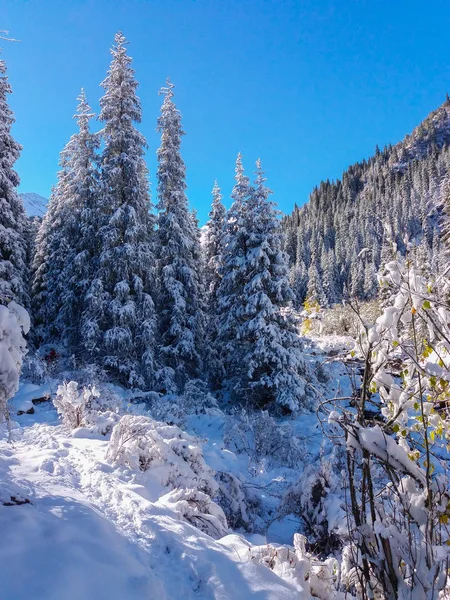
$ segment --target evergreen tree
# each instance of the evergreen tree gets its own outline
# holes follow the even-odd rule
[[[326,304],[319,303],[322,305],[331,307],[338,302],[338,294],[337,287],[339,283],[339,279],[336,267],[336,264],[333,250],[330,250],[323,254],[323,266],[322,270],[323,274],[323,299],[325,300]]]
[[[157,172],[158,188],[158,235],[157,252],[158,278],[159,356],[162,367],[159,373],[159,386],[161,390],[169,392],[182,391],[187,380],[199,377],[202,373],[203,300],[202,296],[201,265],[198,264],[199,242],[198,232],[194,228],[186,197],[185,165],[180,153],[182,130],[180,113],[173,101],[173,85],[169,82],[161,91],[164,97],[158,124],[158,130],[161,134],[161,144],[158,150],[158,168]]]
[[[59,231],[61,242],[57,250],[58,256],[49,258],[61,265],[57,286],[58,294],[57,304],[60,308],[56,320],[56,326],[60,337],[69,351],[76,352],[80,347],[80,327],[85,295],[93,276],[95,260],[95,234],[90,222],[95,213],[98,181],[96,166],[96,151],[99,146],[98,135],[90,132],[90,121],[94,116],[82,89],[75,117],[80,131],[71,138],[71,152],[67,158],[70,175],[67,179],[60,208]]]
[[[364,272],[364,286],[363,284],[364,297],[367,299],[373,298],[376,292],[376,289],[378,285],[377,278],[377,273],[376,268],[374,262],[371,260],[366,262]]]
[[[105,93],[100,102],[101,112],[99,118],[105,125],[101,133],[104,143],[100,167],[100,187],[98,205],[100,220],[98,234],[99,258],[95,276],[87,293],[82,335],[86,349],[126,385],[141,387],[150,384],[155,370],[154,352],[155,311],[152,296],[154,290],[152,266],[154,262],[151,241],[154,222],[151,216],[147,168],[143,159],[146,146],[145,138],[133,125],[141,121],[141,104],[136,92],[138,86],[126,47],[128,42],[120,31],[115,37],[115,44],[111,51],[113,58],[106,78],[102,83]]]
[[[323,291],[321,276],[317,258],[315,248],[313,247],[310,266],[308,270],[307,300],[311,302],[316,302],[320,304],[324,294]]]
[[[213,200],[208,222],[206,226],[206,230],[204,248],[206,275],[206,289],[208,296],[209,306],[209,310],[212,314],[216,312],[216,294],[218,286],[220,282],[220,275],[219,271],[223,249],[223,245],[224,231],[226,219],[226,210],[222,202],[222,196],[216,180],[212,192]]]
[[[11,134],[11,128],[14,122],[14,116],[8,104],[8,95],[12,91],[6,75],[6,62],[0,59],[0,304],[7,304],[12,300],[25,306],[29,306],[27,253],[27,221],[22,201],[18,195],[16,189],[19,184],[19,178],[13,167],[20,155],[21,147],[14,139]]]
[[[300,341],[289,319],[283,312],[293,297],[289,284],[287,257],[282,250],[283,238],[274,204],[269,199],[270,191],[265,185],[264,173],[258,160],[255,188],[250,188],[242,170],[242,164],[238,156],[236,184],[234,192],[235,200],[234,217],[228,219],[230,234],[227,241],[225,269],[222,290],[232,292],[226,296],[221,296],[222,306],[233,317],[222,321],[221,339],[226,342],[225,383],[231,390],[236,399],[249,401],[254,405],[261,407],[277,404],[288,410],[296,410],[305,396],[305,366],[303,362]],[[240,240],[240,245],[235,245],[235,240]]]
[[[72,137],[61,152],[59,160],[60,170],[57,177],[57,183],[52,190],[47,211],[40,225],[36,238],[33,265],[32,300],[35,335],[37,341],[41,343],[56,342],[58,337],[56,322],[60,308],[61,286],[64,287],[64,283],[61,279],[61,273],[65,266],[65,253],[70,241],[63,236],[62,208],[67,194],[68,183],[73,175],[70,164],[74,148],[74,137]]]
[[[231,197],[233,202],[227,214],[224,232],[222,262],[219,270],[220,282],[216,293],[217,299],[217,331],[214,346],[214,351],[220,358],[220,370],[214,374],[216,381],[224,381],[225,375],[229,381],[232,377],[232,372],[235,366],[235,354],[239,323],[239,307],[242,291],[246,283],[246,273],[244,266],[246,252],[247,236],[246,225],[247,227],[246,213],[248,199],[252,192],[248,177],[244,173],[241,154],[239,153],[236,160],[235,173],[235,183]]]

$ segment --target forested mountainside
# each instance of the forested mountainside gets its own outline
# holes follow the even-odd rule
[[[399,143],[386,147],[381,151],[377,148],[374,156],[350,166],[340,180],[323,182],[313,190],[308,203],[301,207],[295,206],[293,213],[282,220],[286,235],[285,248],[290,258],[291,278],[297,304],[302,304],[306,298],[318,301],[321,306],[329,306],[342,300],[347,294],[364,299],[374,296],[377,289],[376,272],[392,250],[394,242],[402,255],[413,245],[423,258],[423,264],[434,270],[440,265],[440,217],[447,186],[446,176],[450,163],[450,100],[448,95],[445,102]]]

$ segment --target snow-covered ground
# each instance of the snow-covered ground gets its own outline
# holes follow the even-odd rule
[[[252,559],[253,545],[270,544],[292,544],[293,535],[299,528],[299,520],[291,514],[277,520],[277,505],[288,486],[295,484],[306,465],[317,460],[324,437],[315,412],[303,414],[294,420],[286,420],[303,454],[299,464],[286,465],[272,457],[256,460],[251,451],[242,453],[223,442],[226,436],[233,438],[228,418],[219,410],[187,418],[183,428],[200,439],[204,458],[209,468],[237,476],[257,499],[269,521],[266,536],[231,532],[217,541],[184,520],[159,499],[168,491],[156,485],[144,485],[126,469],[113,465],[105,458],[110,438],[82,428],[71,432],[62,426],[51,401],[34,406],[34,413],[15,416],[18,410],[27,411],[32,405],[30,399],[44,397],[55,389],[55,381],[40,387],[23,381],[12,403],[13,418],[18,422],[11,434],[12,443],[4,429],[0,441],[0,527],[2,542],[0,546],[0,599],[5,600],[107,600],[140,599],[177,600],[182,599],[279,600],[310,598],[300,582],[287,572],[281,575]],[[345,372],[340,361],[330,364],[329,393],[333,394],[342,388]],[[328,340],[327,350],[347,351],[349,340]]]
[[[287,583],[264,566],[250,563],[248,559],[248,545],[241,537],[230,535],[217,542],[147,497],[145,487],[131,483],[105,461],[107,440],[72,436],[57,423],[56,412],[48,406],[37,407],[38,423],[32,424],[31,414],[24,416],[24,428],[14,432],[15,443],[9,444],[4,438],[0,443],[0,469],[4,501],[13,496],[19,503],[11,506],[0,505],[0,530],[3,534],[0,549],[1,598],[5,600],[38,600],[125,599],[155,598],[169,600],[202,598],[245,599],[249,597],[273,599],[287,599],[302,596],[297,585]],[[26,498],[30,503],[19,504]]]

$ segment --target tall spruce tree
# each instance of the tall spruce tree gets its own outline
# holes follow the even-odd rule
[[[223,204],[220,189],[216,180],[212,192],[213,200],[204,238],[203,249],[205,265],[205,283],[207,303],[206,360],[209,379],[213,388],[219,387],[221,372],[221,357],[218,353],[214,342],[217,336],[218,326],[218,299],[217,294],[221,278],[221,271],[226,219],[226,210]]]
[[[60,309],[61,287],[65,285],[61,278],[61,273],[64,268],[65,253],[70,241],[63,236],[63,222],[61,218],[63,206],[67,193],[69,182],[73,175],[70,163],[74,148],[74,137],[73,135],[60,154],[59,162],[60,170],[57,177],[57,182],[53,189],[50,197],[47,211],[41,223],[36,236],[33,264],[32,299],[32,311],[35,329],[35,339],[39,343],[59,342],[56,321]]]
[[[220,382],[226,387],[230,385],[231,380],[238,377],[238,373],[233,373],[236,368],[236,341],[238,337],[239,319],[238,312],[242,291],[246,282],[246,272],[244,267],[247,245],[247,222],[246,217],[247,203],[252,190],[248,177],[244,173],[241,153],[239,153],[236,160],[235,173],[235,183],[231,196],[233,202],[226,216],[221,265],[219,269],[220,281],[216,294],[217,298],[217,327],[216,338],[214,342],[214,353],[221,358],[217,365],[218,369],[212,376],[213,381]]]
[[[11,134],[11,128],[14,122],[14,116],[8,104],[8,94],[12,92],[6,73],[6,62],[0,58],[0,304],[5,304],[13,300],[28,307],[29,301],[27,255],[27,220],[24,210],[22,201],[18,195],[16,189],[19,184],[19,178],[13,167],[20,155],[21,147],[14,139]]]
[[[92,280],[96,261],[95,246],[95,219],[96,202],[98,195],[97,150],[99,146],[99,135],[90,132],[90,122],[95,116],[88,103],[84,90],[81,90],[78,101],[77,111],[74,117],[80,130],[72,138],[72,151],[68,159],[71,173],[65,188],[60,217],[60,231],[65,243],[59,250],[63,255],[59,289],[59,303],[61,308],[56,319],[56,324],[61,338],[69,351],[79,352],[81,343],[80,334],[85,295]]]
[[[303,360],[301,342],[284,310],[289,304],[293,297],[288,278],[288,266],[287,257],[282,250],[283,242],[277,210],[269,198],[271,191],[266,187],[264,174],[258,161],[254,188],[250,188],[245,203],[241,225],[234,231],[243,241],[241,258],[233,261],[235,274],[234,281],[239,287],[233,296],[233,305],[227,308],[234,316],[235,339],[234,350],[227,363],[225,376],[236,399],[246,400],[259,407],[279,405],[288,410],[297,410],[305,399],[305,380],[306,368]]]
[[[216,295],[217,289],[220,282],[220,273],[219,271],[223,249],[224,230],[226,219],[226,209],[222,202],[222,194],[216,180],[212,192],[213,200],[209,217],[206,227],[204,246],[206,281],[206,289],[208,297],[209,311],[215,313]]]
[[[96,190],[95,152],[98,146],[98,136],[89,132],[89,123],[93,116],[83,90],[78,98],[79,102],[75,116],[80,131],[72,136],[60,155],[60,170],[57,183],[52,192],[47,212],[40,226],[36,237],[34,262],[33,301],[37,337],[42,342],[58,342],[65,346],[68,351],[73,352],[77,351],[79,343],[79,335],[84,294],[87,288],[88,272],[91,267],[90,260],[86,260],[86,245],[91,243],[83,234],[83,219],[87,208],[92,205]]]
[[[138,86],[126,47],[128,42],[120,31],[115,37],[115,44],[111,50],[112,60],[106,79],[102,83],[105,93],[100,102],[101,112],[99,118],[105,125],[101,133],[104,144],[100,165],[100,185],[98,207],[100,218],[98,233],[99,254],[97,271],[86,296],[86,307],[83,317],[83,338],[85,346],[91,356],[99,361],[114,376],[127,385],[140,387],[150,385],[154,372],[154,346],[155,312],[152,296],[154,292],[152,238],[153,220],[151,216],[147,168],[144,161],[146,142],[142,134],[133,125],[141,121],[141,104],[136,92]]]
[[[161,135],[161,144],[157,152],[158,160],[157,178],[158,182],[158,217],[157,256],[159,289],[158,298],[159,338],[159,356],[161,367],[159,374],[159,389],[169,392],[181,392],[189,378],[198,378],[202,373],[203,309],[201,267],[198,263],[199,243],[199,236],[188,208],[186,193],[186,168],[180,152],[182,134],[181,115],[173,101],[173,85],[168,81],[161,91],[164,96],[157,128]]]

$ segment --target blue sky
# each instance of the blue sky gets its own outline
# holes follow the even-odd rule
[[[115,32],[121,29],[129,40],[144,113],[141,129],[149,143],[147,158],[154,190],[158,139],[155,129],[160,103],[157,91],[169,75],[176,86],[176,102],[182,113],[186,134],[182,149],[187,168],[188,196],[203,223],[208,213],[213,182],[217,177],[227,202],[233,183],[235,156],[241,150],[247,174],[253,173],[255,160],[260,156],[276,201],[285,213],[306,201],[312,188],[322,180],[338,178],[348,165],[372,154],[376,145],[397,142],[443,101],[450,86],[448,35],[450,23],[450,1],[442,0],[239,0],[1,0],[0,29],[7,29],[20,43],[2,43],[14,92],[10,101],[16,115],[15,136],[25,149],[17,167],[22,180],[21,191],[34,191],[47,197],[56,178],[58,154],[75,128],[72,119],[80,86],[84,86],[93,108],[97,111],[102,82],[110,61],[109,49]]]

